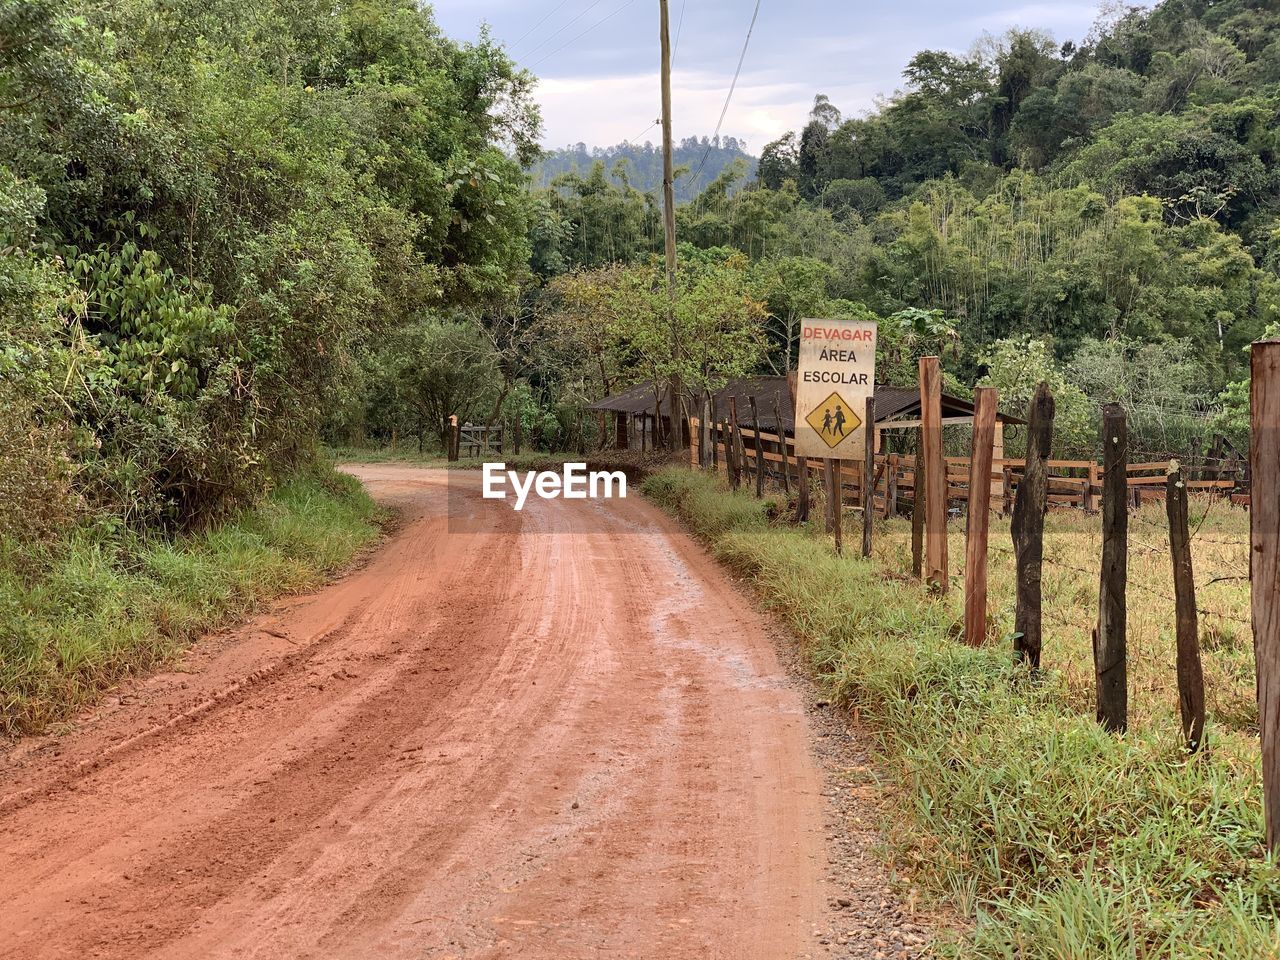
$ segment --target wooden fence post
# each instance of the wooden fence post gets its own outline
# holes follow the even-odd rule
[[[1267,849],[1280,855],[1280,341],[1253,343],[1251,358],[1250,516],[1252,616],[1256,665]]]
[[[974,403],[975,408],[969,478],[964,584],[965,590],[965,641],[972,646],[980,646],[985,642],[987,629],[987,575],[991,473],[994,447],[997,395],[995,388],[981,386],[975,390]]]
[[[832,494],[833,474],[832,462],[830,458],[824,458],[822,463],[823,475],[823,484],[825,507],[824,517],[825,521],[825,532],[829,534],[834,533],[834,499]]]
[[[888,459],[888,479],[886,489],[886,500],[885,517],[889,518],[897,515],[898,511],[899,479],[900,459],[898,454],[889,454]]]
[[[734,441],[734,454],[740,481],[745,481],[749,475],[749,471],[743,439],[741,426],[735,411],[734,422],[732,426]]]
[[[781,466],[783,490],[786,496],[790,497],[790,460],[786,435],[782,417],[779,394],[775,391],[774,404],[775,423],[778,439],[778,447],[781,458]]]
[[[837,459],[828,459],[830,474],[832,512],[832,519],[835,548],[837,555],[843,555],[843,491],[842,462]]]
[[[914,477],[912,519],[912,573],[915,578],[923,579],[924,530],[924,519],[926,496],[926,480],[923,468],[923,427],[916,428],[915,437]]]
[[[741,464],[738,457],[737,444],[737,397],[729,397],[729,409],[730,421],[728,426],[729,430],[726,446],[726,461],[731,489],[737,491],[741,481]]]
[[[869,558],[872,552],[873,519],[875,506],[875,481],[874,477],[875,437],[875,399],[873,395],[866,398],[865,417],[865,435],[862,490],[863,508],[862,557]]]
[[[924,471],[927,477],[928,495],[926,501],[926,560],[928,581],[941,593],[945,593],[949,585],[947,549],[947,532],[948,482],[943,454],[941,414],[941,378],[939,357],[920,357],[919,365],[921,402],[924,439]]]
[[[807,458],[800,455],[797,459],[797,474],[798,489],[797,518],[798,522],[805,522],[809,521],[810,505],[810,473]]]
[[[1176,658],[1182,733],[1189,752],[1195,752],[1202,745],[1205,720],[1204,684],[1199,642],[1195,589],[1188,523],[1187,487],[1178,464],[1176,460],[1170,464],[1167,480],[1166,500],[1176,608]]]
[[[1018,485],[1012,513],[1011,530],[1016,562],[1016,587],[1014,652],[1016,661],[1027,664],[1033,672],[1040,670],[1042,643],[1042,591],[1043,529],[1047,506],[1048,475],[1046,462],[1050,456],[1056,404],[1048,385],[1042,382],[1038,386],[1030,405],[1028,416],[1026,457],[1023,477]]]
[[[456,415],[451,418],[451,459],[455,462],[460,461],[461,451],[461,424]]]
[[[1011,516],[1013,510],[1013,480],[1012,467],[1006,464],[1002,469],[1002,516]]]
[[[749,395],[748,400],[751,412],[752,427],[754,435],[756,482],[756,498],[763,498],[765,476],[765,457],[759,421],[757,402],[754,395]]]
[[[1099,615],[1093,639],[1098,722],[1108,731],[1123,732],[1127,727],[1127,674],[1126,619],[1128,501],[1127,477],[1128,445],[1126,416],[1123,407],[1116,402],[1103,405],[1103,427],[1102,436],[1104,459],[1102,518],[1102,560],[1100,580]]]
[[[1098,467],[1096,463],[1090,463],[1087,469],[1087,484],[1083,500],[1083,508],[1086,512],[1093,513],[1096,507],[1094,488],[1098,485],[1099,480]]]

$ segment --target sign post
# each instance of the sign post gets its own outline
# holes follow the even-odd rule
[[[869,321],[805,319],[801,322],[795,417],[795,452],[800,457],[862,460],[864,453],[866,431],[875,427],[864,422],[867,399],[874,396],[877,324]]]

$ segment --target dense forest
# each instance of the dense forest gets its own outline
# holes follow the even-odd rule
[[[24,537],[90,516],[167,530],[197,524],[255,496],[313,456],[318,443],[434,442],[447,415],[522,422],[533,443],[551,448],[598,439],[583,407],[597,396],[654,376],[713,390],[734,374],[789,368],[797,318],[817,313],[874,316],[882,322],[881,378],[909,382],[922,351],[942,353],[951,390],[964,392],[985,377],[1015,411],[1040,378],[1058,387],[1062,449],[1091,450],[1099,400],[1126,402],[1142,448],[1173,453],[1212,429],[1243,443],[1246,345],[1280,322],[1277,138],[1280,134],[1280,16],[1273,2],[1170,0],[1152,9],[1114,9],[1081,42],[1060,44],[1031,29],[979,41],[966,56],[923,50],[904,67],[902,87],[869,116],[847,118],[821,94],[802,128],[763,147],[756,172],[736,140],[687,139],[679,152],[677,335],[666,324],[656,149],[644,146],[540,155],[533,81],[488,34],[468,45],[444,37],[429,10],[407,0],[276,3],[0,0],[0,461],[0,535]]]
[[[564,148],[545,151],[528,170],[535,189],[550,187],[559,176],[567,174],[581,176],[589,174],[597,162],[602,163],[611,181],[618,186],[633,186],[646,194],[661,190],[663,173],[661,145],[647,141],[641,145],[625,142],[614,146],[588,148],[583,142]],[[685,203],[693,199],[699,191],[739,160],[744,164],[745,178],[755,178],[757,158],[747,152],[745,144],[732,137],[687,137],[673,146],[673,163],[678,172],[675,188],[676,203]]]
[[[1152,453],[1182,452],[1190,439],[1217,430],[1243,445],[1246,345],[1280,321],[1280,166],[1280,13],[1271,2],[1168,0],[1154,9],[1114,8],[1083,41],[1060,44],[1033,29],[980,40],[967,55],[922,50],[903,69],[903,86],[869,116],[848,119],[822,94],[803,127],[763,147],[755,180],[742,165],[726,167],[678,211],[678,235],[687,246],[681,288],[695,287],[708,270],[766,311],[756,347],[721,368],[698,366],[689,354],[634,361],[634,285],[661,284],[649,258],[662,247],[656,198],[627,180],[610,179],[606,162],[559,177],[553,189],[533,190],[531,266],[542,284],[524,292],[524,308],[556,327],[580,324],[582,290],[590,290],[597,319],[617,317],[615,345],[622,380],[642,371],[680,365],[686,382],[710,387],[741,366],[781,370],[790,362],[790,329],[799,314],[848,311],[884,320],[884,376],[910,379],[914,354],[942,351],[952,389],[963,392],[984,376],[1016,411],[1040,377],[1059,387],[1061,447],[1087,453],[1096,441],[1096,403],[1114,398],[1127,404],[1141,446]]]
[[[25,538],[89,514],[139,526],[180,527],[205,520],[248,500],[311,458],[322,417],[356,382],[357,361],[372,342],[400,330],[407,321],[515,298],[529,258],[522,165],[533,158],[539,119],[529,96],[530,80],[489,40],[461,46],[441,34],[429,11],[408,0],[289,4],[196,0],[0,0],[0,408],[0,533]]]

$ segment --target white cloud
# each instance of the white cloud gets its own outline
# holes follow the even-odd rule
[[[661,135],[657,127],[646,130],[660,114],[660,97],[657,71],[624,75],[548,78],[539,81],[536,94],[544,116],[544,143],[552,148],[582,141],[589,145],[607,145],[629,140],[658,142]],[[745,140],[753,152],[787,131],[803,125],[812,104],[813,91],[805,81],[777,81],[767,72],[741,75],[720,133]],[[677,141],[686,136],[709,136],[715,129],[732,76],[718,73],[676,70],[673,74],[673,134]],[[871,82],[823,87],[833,101],[850,115],[871,107],[875,90]]]

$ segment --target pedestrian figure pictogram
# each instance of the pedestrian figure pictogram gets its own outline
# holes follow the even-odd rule
[[[837,393],[832,393],[829,397],[811,411],[805,418],[808,423],[830,448],[835,448],[861,426],[862,421],[855,412],[852,406]]]

